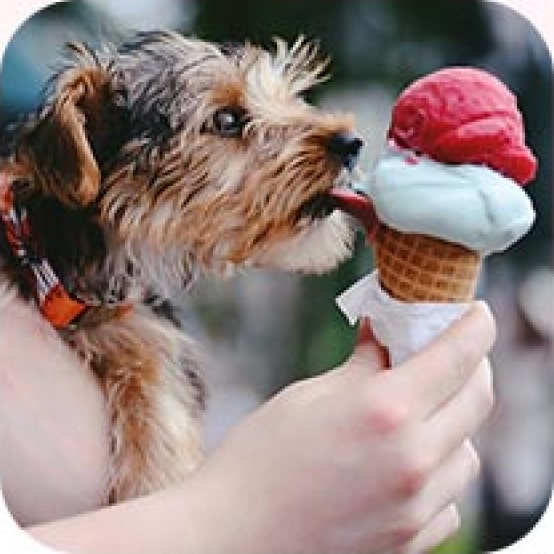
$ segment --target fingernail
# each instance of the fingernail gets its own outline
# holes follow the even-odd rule
[[[466,315],[478,313],[485,314],[492,319],[492,313],[489,306],[485,301],[481,300],[474,300],[471,304],[469,309],[467,310]]]

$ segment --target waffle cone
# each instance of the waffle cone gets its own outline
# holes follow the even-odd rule
[[[471,300],[474,295],[482,259],[479,254],[459,245],[424,235],[403,233],[384,225],[378,231],[376,239],[376,263],[381,284],[392,297],[407,302],[462,302]]]

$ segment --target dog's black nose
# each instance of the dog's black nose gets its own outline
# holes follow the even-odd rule
[[[342,131],[334,134],[329,137],[327,145],[329,152],[337,156],[343,166],[349,170],[353,169],[357,161],[361,147],[363,146],[363,142],[359,136],[347,131]]]

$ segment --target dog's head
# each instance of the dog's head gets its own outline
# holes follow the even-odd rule
[[[247,264],[313,272],[327,271],[350,254],[353,232],[350,218],[334,208],[331,189],[347,184],[362,142],[354,133],[352,117],[325,113],[308,104],[301,95],[322,79],[326,63],[318,60],[316,48],[301,39],[290,47],[278,40],[273,54],[252,45],[225,47],[165,32],[142,34],[116,51],[98,56],[83,46],[73,46],[75,62],[58,75],[52,96],[34,125],[23,136],[16,155],[18,165],[31,167],[36,186],[70,206],[95,205],[102,225],[132,249],[143,245],[160,254],[178,247],[206,269]]]

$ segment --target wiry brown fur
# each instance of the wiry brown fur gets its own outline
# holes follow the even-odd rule
[[[108,494],[110,502],[136,496],[183,478],[202,459],[197,418],[204,401],[199,376],[199,358],[192,343],[177,326],[166,298],[204,271],[223,273],[234,267],[252,265],[312,272],[328,271],[349,254],[353,232],[348,218],[335,210],[322,211],[316,202],[346,175],[345,161],[329,149],[329,138],[352,130],[351,117],[324,113],[307,104],[300,95],[323,78],[324,63],[318,62],[315,48],[300,40],[289,49],[279,40],[274,55],[251,45],[227,48],[165,32],[144,34],[117,49],[96,53],[82,45],[71,45],[71,60],[53,81],[52,91],[41,110],[21,128],[10,155],[0,168],[10,176],[18,204],[26,206],[35,237],[67,289],[75,296],[103,306],[133,305],[123,316],[115,310],[97,321],[85,321],[60,333],[103,380],[111,422],[112,462]],[[0,272],[28,297],[31,293],[20,278],[17,265],[0,231]],[[231,109],[245,119],[238,133],[224,135],[218,125],[218,112]]]

